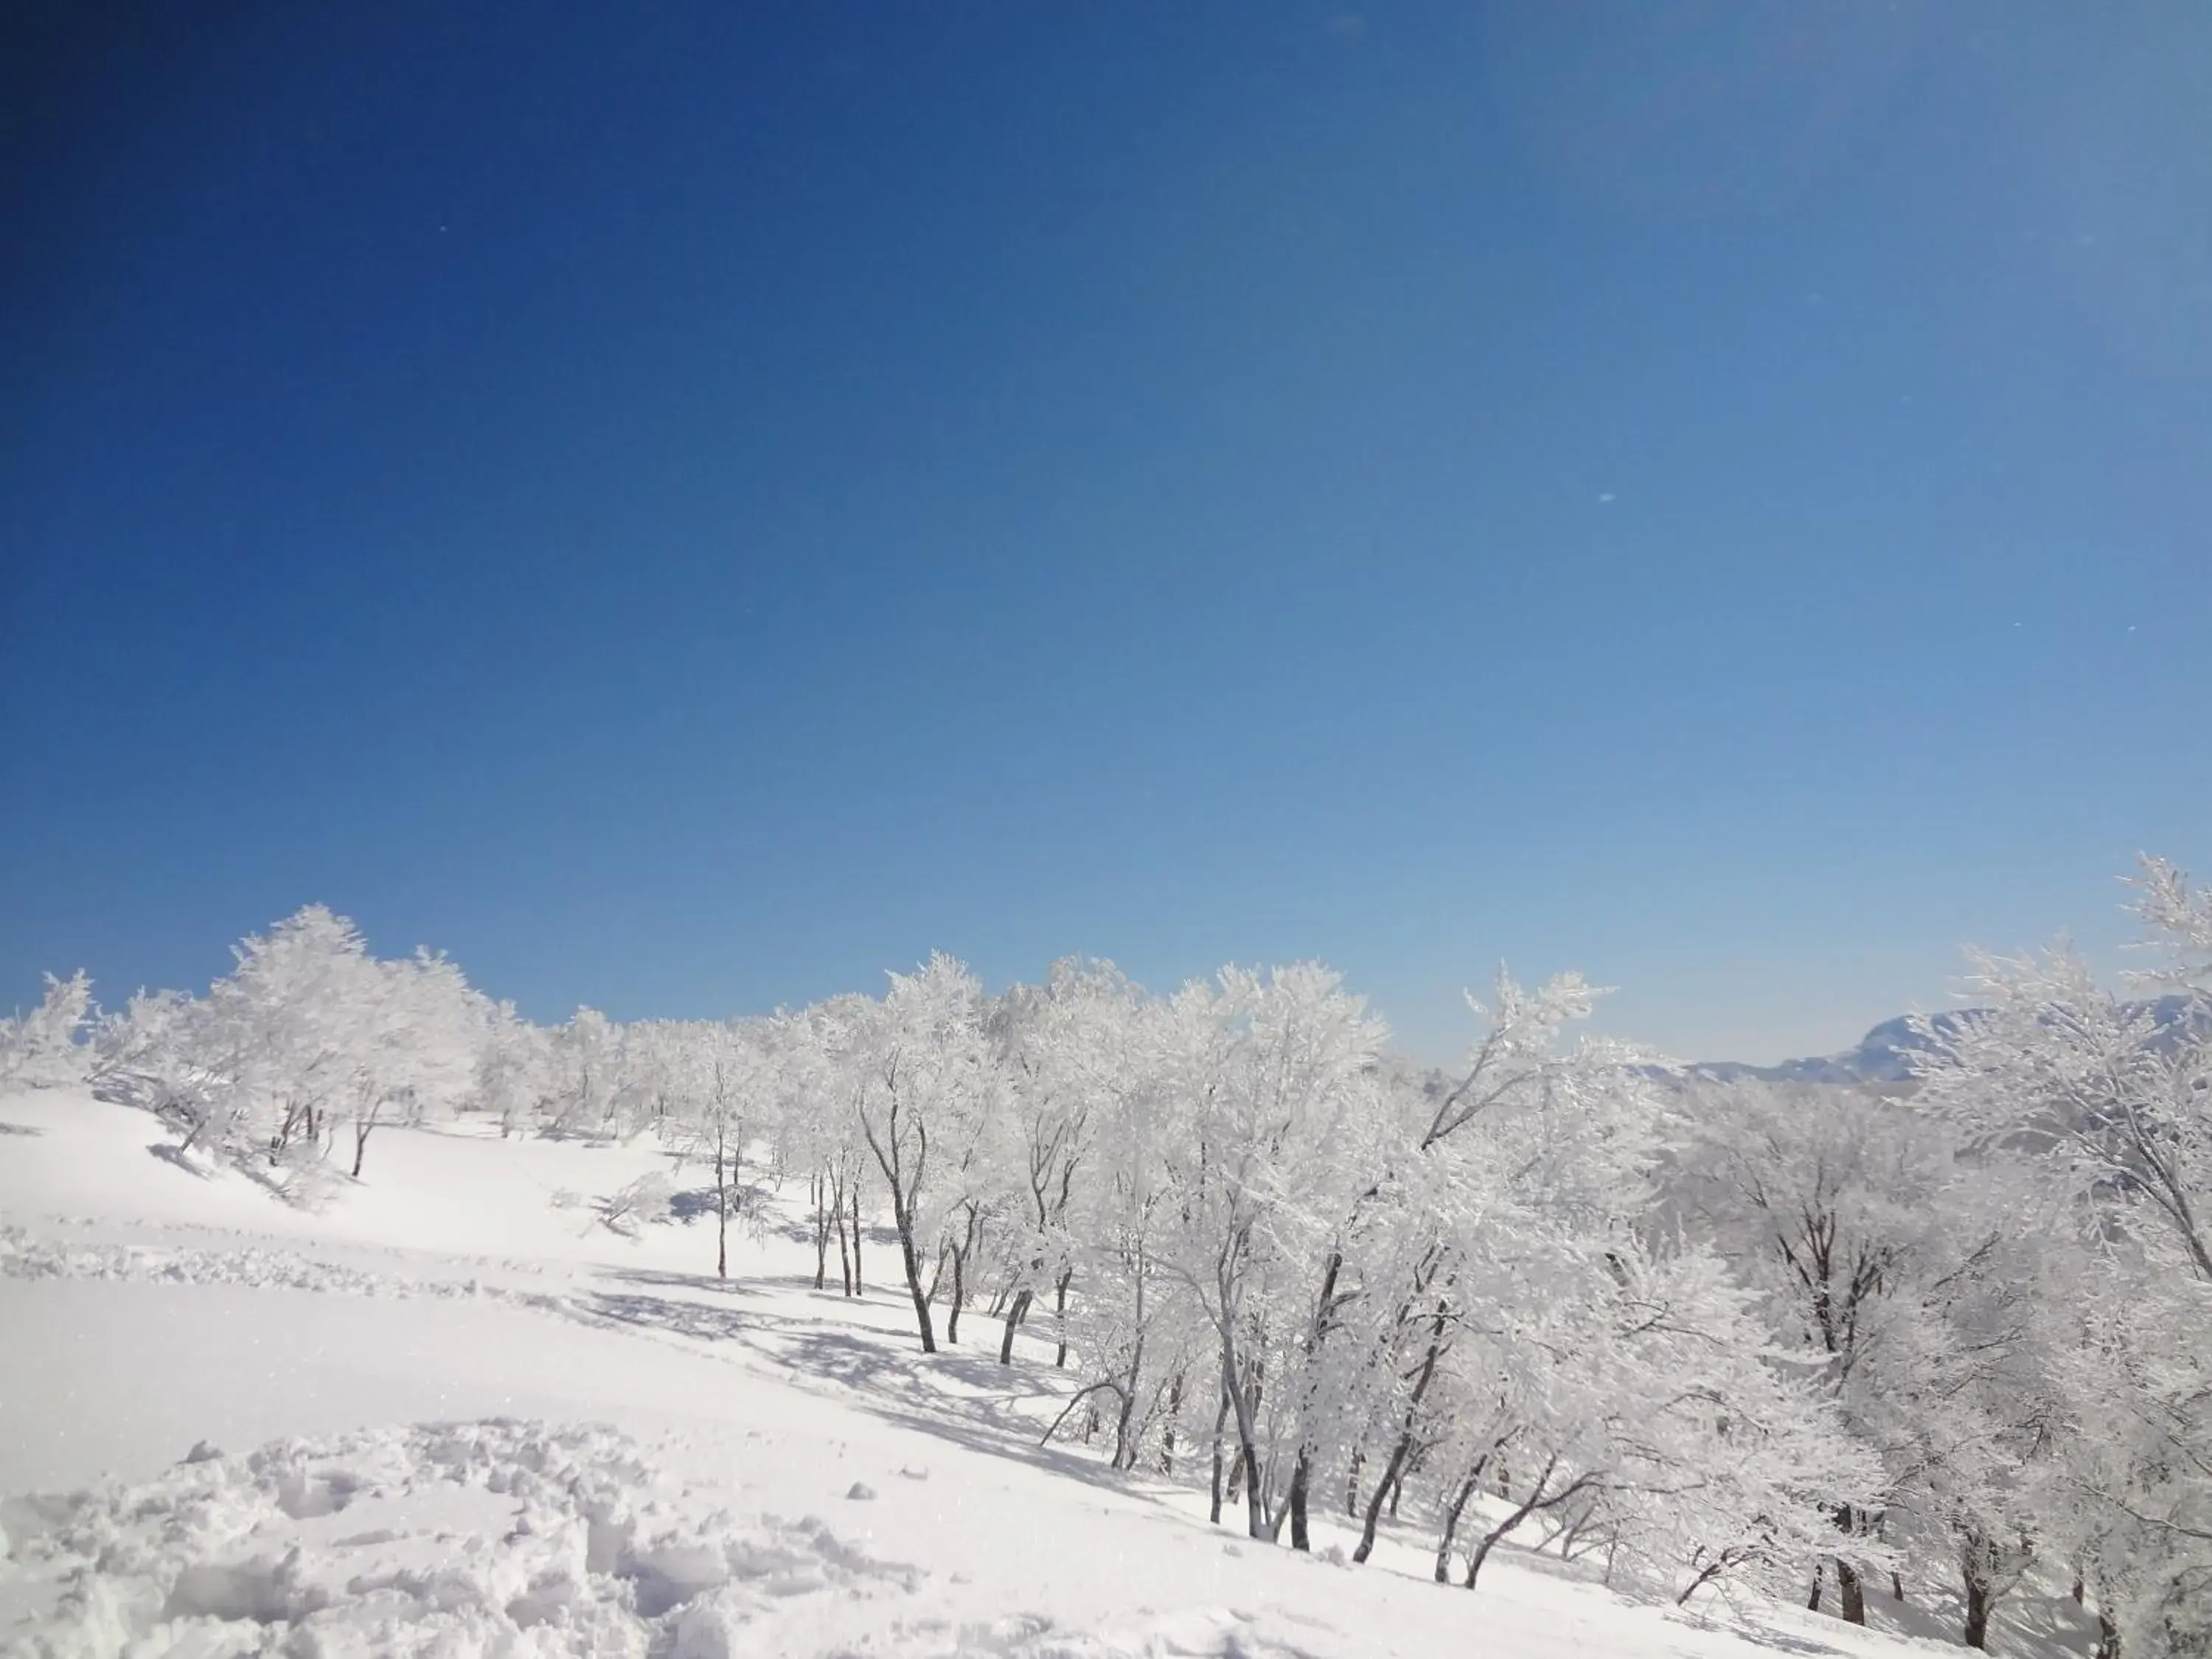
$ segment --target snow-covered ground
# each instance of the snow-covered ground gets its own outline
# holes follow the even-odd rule
[[[960,1349],[919,1354],[890,1247],[872,1244],[866,1298],[812,1291],[813,1251],[796,1229],[733,1243],[731,1279],[714,1279],[711,1224],[662,1224],[625,1239],[604,1226],[589,1200],[670,1164],[659,1149],[381,1130],[367,1171],[313,1212],[287,1205],[244,1176],[193,1170],[148,1115],[59,1090],[0,1098],[0,1650],[31,1654],[647,1654],[708,1659],[726,1655],[1335,1656],[1886,1655],[1935,1650],[1940,1599],[1878,1606],[1875,1632],[1769,1603],[1713,1599],[1688,1613],[1620,1596],[1555,1557],[1510,1547],[1474,1593],[1430,1583],[1431,1540],[1411,1528],[1360,1569],[1342,1565],[1350,1536],[1321,1524],[1314,1555],[1260,1546],[1206,1522],[1204,1494],[1038,1437],[1065,1398],[1048,1350],[1024,1343],[1012,1368],[996,1364],[997,1322],[970,1311]],[[1992,1645],[2014,1654],[2072,1647],[2077,1631],[2037,1629],[2052,1604],[2023,1598]]]

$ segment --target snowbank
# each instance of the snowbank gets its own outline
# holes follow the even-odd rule
[[[817,1627],[850,1622],[858,1602],[886,1638],[878,1651],[916,1656],[1003,1655],[1039,1659],[1284,1652],[1253,1638],[1243,1616],[1211,1608],[1127,1623],[1117,1632],[1056,1634],[1041,1614],[958,1626],[918,1605],[924,1574],[859,1547],[823,1520],[710,1511],[628,1437],[609,1427],[497,1419],[370,1431],[325,1441],[283,1440],[239,1456],[203,1445],[155,1481],[0,1504],[9,1601],[39,1629],[15,1650],[54,1659],[96,1659],[131,1652],[340,1656],[652,1655],[694,1659],[813,1650]]]

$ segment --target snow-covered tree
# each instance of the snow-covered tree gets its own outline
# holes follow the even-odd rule
[[[2036,1520],[2100,1587],[2109,1650],[2212,1653],[2212,1015],[2203,988],[2212,966],[2212,903],[2173,866],[2147,860],[2136,910],[2171,964],[2155,978],[2175,989],[2158,1001],[2129,1001],[2105,988],[2068,947],[2027,957],[1975,957],[1967,1014],[1919,1023],[1921,1097],[1990,1168],[2020,1168],[2050,1200],[2058,1223],[2070,1249],[2052,1251],[2046,1273],[2076,1260],[2063,1295],[2033,1297],[2044,1328],[2053,1405]]]
[[[1108,1115],[1139,1073],[1129,1037],[1143,1004],[1142,994],[1110,964],[1070,959],[1054,964],[1043,985],[1011,987],[993,1009],[991,1025],[1006,1094],[1000,1264],[1005,1311],[1000,1361],[1011,1364],[1014,1338],[1040,1296],[1050,1292],[1062,1364],[1067,1351],[1065,1326],[1069,1291],[1079,1264],[1068,1220],[1079,1198],[1077,1184]]]
[[[962,963],[940,954],[911,975],[894,974],[883,1000],[842,999],[834,1014],[836,1063],[854,1088],[854,1106],[863,1139],[888,1188],[904,1273],[925,1352],[934,1352],[938,1345],[921,1266],[933,1250],[949,1212],[962,1199],[960,1153],[992,1105],[997,1088],[979,984]]]
[[[1230,967],[1212,984],[1191,983],[1170,1000],[1168,1086],[1184,1104],[1189,1128],[1170,1156],[1177,1188],[1176,1223],[1163,1238],[1164,1267],[1190,1292],[1210,1322],[1218,1355],[1215,1388],[1231,1429],[1251,1537],[1274,1540],[1310,1485],[1316,1401],[1310,1362],[1344,1293],[1338,1230],[1368,1171],[1356,1153],[1374,1108],[1372,1080],[1383,1030],[1334,973],[1309,963],[1263,973]]]
[[[374,1129],[396,1114],[413,1119],[459,1107],[472,1086],[488,1008],[450,960],[426,951],[393,962],[373,958],[355,925],[321,906],[309,906],[234,947],[235,967],[200,1000],[176,993],[136,996],[121,1013],[103,1021],[97,1034],[93,1078],[99,1086],[163,1114],[182,1131],[181,1150],[222,1161],[249,1158],[295,1177],[318,1169],[342,1127],[350,1131],[351,1170],[358,1177]]]
[[[489,1003],[470,988],[459,966],[441,954],[420,951],[411,958],[374,963],[362,981],[361,1000],[347,1033],[353,1051],[354,1068],[349,1111],[353,1154],[349,1174],[361,1177],[368,1139],[375,1128],[396,1114],[413,1121],[459,1109],[474,1085],[476,1064],[490,1014]]]
[[[545,1030],[523,1018],[511,1001],[500,1001],[484,1011],[477,1045],[471,1103],[476,1109],[496,1118],[502,1139],[515,1134],[543,1109],[552,1090],[550,1036]]]
[[[817,1262],[814,1289],[826,1289],[828,1251],[833,1237],[836,1245],[842,1294],[854,1297],[862,1292],[860,1176],[869,1158],[855,1104],[861,1087],[846,1034],[852,1021],[865,1018],[862,998],[840,998],[799,1012],[777,1014],[775,1043],[777,1116],[775,1156],[781,1175],[804,1173],[808,1182],[810,1218]]]
[[[579,1006],[569,1020],[554,1030],[550,1037],[550,1116],[547,1127],[552,1133],[600,1135],[611,1133],[624,1097],[626,1079],[622,1029],[597,1009]]]
[[[712,1176],[716,1229],[716,1274],[727,1277],[727,1230],[743,1197],[745,1152],[754,1140],[775,1133],[776,1029],[770,1021],[665,1023],[661,1063],[665,1112],[662,1133],[681,1158],[704,1162]]]
[[[1899,1449],[1898,1463],[1932,1472],[1920,1448],[1929,1443],[1907,1411],[1923,1344],[1913,1327],[1927,1316],[1924,1303],[1956,1258],[1979,1247],[1975,1221],[1950,1199],[1956,1172],[1951,1137],[1909,1103],[1857,1090],[1748,1080],[1694,1083],[1680,1099],[1662,1176],[1665,1203],[1687,1227],[1735,1261],[1775,1339],[1805,1364],[1864,1446]],[[1882,1518],[1837,1496],[1829,1505],[1839,1540],[1833,1562],[1840,1613],[1848,1622],[1863,1624],[1871,1537]]]
[[[45,975],[45,990],[40,1006],[0,1020],[0,1089],[54,1087],[82,1081],[92,1055],[79,1036],[92,1018],[90,980],[81,969],[66,980]]]

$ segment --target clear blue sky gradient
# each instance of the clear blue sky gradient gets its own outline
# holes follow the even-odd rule
[[[0,1006],[35,998],[40,969],[89,967],[108,998],[222,972],[228,942],[311,900],[355,915],[380,951],[436,945],[530,1014],[715,1015],[818,999],[945,948],[998,984],[1083,951],[1162,988],[1221,963],[1317,957],[1344,969],[1425,1059],[1461,1046],[1460,987],[1572,966],[1620,988],[1609,1027],[1699,1058],[1826,1051],[1913,1002],[1942,1006],[1960,941],[2118,940],[2118,875],[2139,847],[2212,864],[2212,7],[2171,3],[1192,5],[450,5],[14,8],[6,27],[0,442]]]

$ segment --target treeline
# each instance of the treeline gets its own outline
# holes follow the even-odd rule
[[[1459,1073],[1427,1073],[1392,1058],[1364,1003],[1321,967],[1236,969],[1155,996],[1102,963],[1073,961],[995,996],[945,957],[886,988],[754,1020],[616,1024],[588,1010],[546,1029],[477,993],[442,957],[376,961],[344,921],[311,908],[240,946],[238,970],[200,999],[163,993],[90,1020],[81,976],[7,1036],[19,1073],[81,1075],[173,1121],[185,1147],[304,1182],[360,1171],[380,1123],[468,1112],[514,1133],[661,1137],[711,1176],[718,1261],[762,1182],[805,1183],[818,1286],[860,1290],[862,1222],[888,1217],[923,1349],[982,1316],[1002,1363],[1027,1328],[1074,1375],[1055,1433],[1085,1437],[1116,1465],[1191,1476],[1254,1538],[1310,1547],[1317,1516],[1341,1516],[1363,1562],[1386,1522],[1427,1529],[1438,1578],[1474,1586],[1497,1544],[1516,1534],[1682,1598],[1741,1579],[1863,1621],[1867,1602],[1941,1571],[1964,1599],[1963,1640],[1985,1645],[1993,1610],[2032,1569],[2058,1577],[2097,1622],[2103,1656],[2212,1651],[2212,902],[2155,861],[2140,877],[2138,909],[2186,997],[2163,1017],[2103,991],[2073,956],[1978,960],[1972,1014],[1923,1024],[1916,1083],[1892,1094],[1701,1080],[1579,1031],[1596,994],[1572,975],[1531,988],[1500,975]]]

